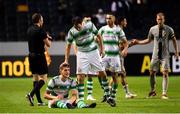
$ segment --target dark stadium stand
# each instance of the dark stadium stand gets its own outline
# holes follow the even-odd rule
[[[40,12],[44,17],[45,27],[48,32],[53,36],[54,40],[65,40],[65,36],[68,30],[71,26],[71,18],[76,15],[85,16],[91,16],[97,12],[99,8],[103,9],[105,13],[110,12],[110,7],[113,0],[4,0],[0,0],[0,41],[27,41],[26,36],[26,31],[27,27],[31,24],[31,17],[32,13],[36,12]],[[142,39],[146,37],[150,26],[155,25],[155,14],[160,11],[164,12],[167,18],[167,24],[173,27],[176,33],[178,40],[180,36],[180,21],[180,9],[179,5],[172,0],[139,0],[145,2],[137,5],[137,0],[128,0],[126,1],[130,4],[127,10],[127,6],[124,1],[126,0],[114,0],[116,2],[121,1],[123,7],[118,11],[122,13],[117,16],[123,15],[127,17],[128,21],[128,27],[125,31],[128,38],[129,39],[133,38],[137,38]],[[20,12],[17,8],[20,5],[28,6],[23,12],[23,8]],[[98,22],[94,19],[91,19],[96,23]]]

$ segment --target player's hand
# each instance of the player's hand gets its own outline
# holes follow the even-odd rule
[[[175,54],[175,58],[178,62],[179,58],[179,53],[177,51]]]
[[[59,100],[63,99],[63,95],[59,94],[57,97],[58,101]]]
[[[66,60],[62,63],[69,64],[68,61],[69,60]]]
[[[125,48],[123,47],[125,46],[121,45],[119,47],[121,51]]]
[[[52,41],[53,40],[51,36],[47,35],[48,39],[48,40]]]
[[[130,43],[131,46],[136,45],[138,44],[139,40],[135,39],[132,39]]]
[[[123,49],[121,53],[122,56],[125,57],[127,56],[127,50]]]
[[[48,32],[47,31],[47,36],[48,40],[52,41],[53,40],[51,36],[50,36]]]
[[[103,58],[105,55],[105,51],[104,50],[100,50],[100,56]]]

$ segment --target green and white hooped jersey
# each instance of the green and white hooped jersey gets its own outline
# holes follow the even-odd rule
[[[51,95],[56,96],[60,94],[64,96],[64,98],[68,98],[69,91],[72,89],[76,89],[76,83],[73,79],[69,78],[64,82],[61,80],[60,76],[56,76],[54,77],[50,80],[46,89],[47,91],[51,92]]]
[[[124,31],[118,26],[114,25],[114,27],[112,27],[112,28],[107,25],[102,27],[101,27],[98,33],[102,36],[104,46],[105,50],[105,54],[108,56],[119,56],[119,50],[120,52],[119,45],[120,41],[124,39],[126,39],[126,37]]]
[[[83,26],[82,30],[78,31],[75,27],[73,27],[69,30],[67,38],[67,42],[71,44],[74,41],[77,47],[78,51],[85,52],[89,52],[94,50],[97,49],[97,44],[95,43],[94,36],[97,35],[98,31],[94,24],[90,21],[89,21]]]

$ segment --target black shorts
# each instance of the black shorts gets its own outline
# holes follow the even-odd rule
[[[32,73],[33,74],[37,74],[41,75],[49,73],[48,72],[48,68],[46,60],[44,53],[40,54],[36,54],[32,53],[30,54],[29,55],[29,61],[30,69]]]

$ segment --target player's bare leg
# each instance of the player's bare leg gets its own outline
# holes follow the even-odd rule
[[[121,83],[123,87],[125,94],[125,98],[133,98],[137,96],[137,95],[130,92],[128,86],[127,79],[126,78],[126,74],[127,73],[124,72],[120,73],[121,81]]]
[[[148,95],[148,97],[151,97],[156,96],[155,86],[156,84],[156,72],[151,70],[150,71],[150,84],[151,90]]]
[[[168,70],[166,70],[162,72],[163,74],[162,88],[162,97],[160,98],[164,99],[168,99],[167,93],[168,87]]]

